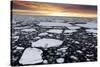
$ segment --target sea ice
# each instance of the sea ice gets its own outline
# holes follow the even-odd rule
[[[19,59],[19,63],[24,65],[27,64],[32,64],[41,63],[43,61],[42,56],[41,57],[42,51],[40,49],[34,48],[27,48],[24,52],[20,60]]]

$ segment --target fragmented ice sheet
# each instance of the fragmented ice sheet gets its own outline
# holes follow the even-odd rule
[[[35,42],[32,42],[32,47],[40,47],[47,48],[52,47],[56,47],[61,45],[63,41],[55,39],[48,39],[44,38],[42,39],[41,39]]]
[[[27,64],[33,64],[40,63],[44,60],[42,60],[42,55],[41,57],[42,51],[40,49],[34,48],[27,48],[24,52],[20,60],[19,59],[19,63],[24,65]]]

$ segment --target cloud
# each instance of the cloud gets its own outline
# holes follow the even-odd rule
[[[79,17],[77,16],[82,17],[96,17],[97,11],[97,6],[85,5],[77,5],[67,4],[49,3],[40,2],[26,1],[12,1],[12,11],[15,13],[25,14],[34,15],[48,15],[53,16],[58,14],[58,16],[74,16]]]

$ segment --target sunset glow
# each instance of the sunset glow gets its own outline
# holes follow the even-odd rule
[[[34,2],[30,1],[32,2],[20,1],[13,1],[12,4],[12,12],[15,14],[19,14],[32,15],[36,15],[40,16],[38,15],[47,16],[62,16],[77,17],[96,17],[97,14],[96,9],[97,11],[97,6],[83,5],[78,5],[64,4],[50,3],[36,2]]]

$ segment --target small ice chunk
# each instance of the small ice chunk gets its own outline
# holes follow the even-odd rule
[[[79,29],[81,27],[77,26],[69,26],[68,28],[72,30]]]
[[[77,41],[74,42],[77,44],[79,44],[79,42]]]
[[[40,33],[39,36],[45,36],[49,34],[45,32],[46,33]]]
[[[24,29],[20,31],[30,32],[37,31],[34,29]]]
[[[86,60],[89,61],[91,60],[87,58]]]
[[[64,58],[59,58],[55,61],[57,61],[57,63],[63,63],[64,62]]]
[[[93,54],[87,54],[86,56],[90,57],[95,55]]]
[[[40,37],[36,37],[33,39],[40,39]]]
[[[61,52],[57,52],[56,55],[62,55],[62,53]]]
[[[18,47],[15,49],[22,50],[25,48],[23,47]]]
[[[83,52],[81,50],[77,50],[76,52],[82,54]]]
[[[48,61],[46,60],[44,60],[43,63],[48,63]]]
[[[72,33],[78,31],[76,30],[65,30],[64,34],[65,33]]]
[[[68,47],[64,47],[66,48],[61,48],[57,50],[59,51],[66,52],[66,49],[68,49]]]
[[[17,39],[19,38],[19,36],[15,36],[12,38]]]
[[[75,56],[70,56],[71,59],[77,60],[79,59]]]
[[[51,37],[54,35],[52,34],[47,35]]]
[[[54,33],[58,34],[62,33],[62,30],[56,29],[51,29],[46,32],[50,33]]]

